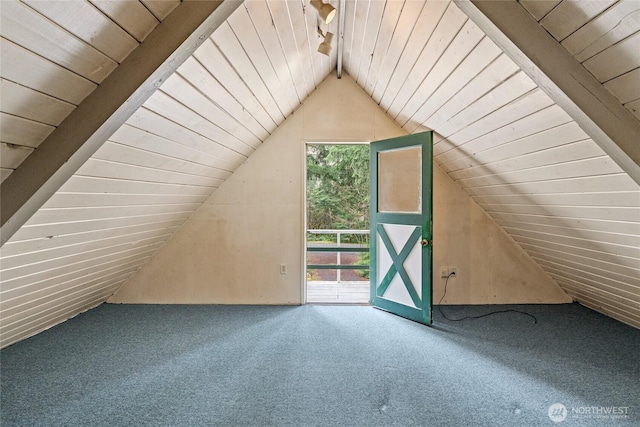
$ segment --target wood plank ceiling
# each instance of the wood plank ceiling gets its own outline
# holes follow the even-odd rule
[[[320,41],[316,13],[302,0],[251,0],[244,3],[0,250],[0,346],[9,345],[103,302],[170,237],[198,206],[288,117],[337,65],[336,44],[329,58],[315,52]],[[403,128],[410,133],[432,128],[436,133],[435,161],[577,301],[640,328],[640,188],[596,144],[481,31],[450,1],[350,0],[345,3],[344,70]],[[4,180],[90,92],[169,14],[179,1],[81,1],[5,0],[1,9],[1,173]],[[640,1],[521,1],[523,7],[637,117],[640,101]],[[328,30],[337,33],[337,18]]]

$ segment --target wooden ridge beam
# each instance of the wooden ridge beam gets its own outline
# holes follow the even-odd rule
[[[515,0],[454,0],[455,4],[480,28],[558,105],[571,116],[586,133],[637,183],[640,184],[640,122],[583,66],[534,19],[527,10]]]
[[[185,0],[178,5],[147,37],[40,145],[0,186],[1,203],[0,208],[0,244],[4,244],[105,142],[202,43],[242,4],[242,0],[219,0],[213,1]]]

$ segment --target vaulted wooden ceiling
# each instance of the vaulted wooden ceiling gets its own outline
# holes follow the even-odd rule
[[[630,170],[615,157],[592,130],[525,67],[512,59],[513,53],[492,38],[455,3],[447,1],[347,0],[344,6],[344,36],[341,63],[347,73],[407,132],[435,130],[435,161],[456,182],[577,301],[625,322],[640,327],[640,189]],[[0,342],[3,347],[103,302],[166,241],[189,216],[336,68],[338,50],[336,40],[329,58],[318,53],[318,23],[315,10],[302,0],[248,0],[241,4],[155,92],[52,194],[0,248],[1,263],[0,308]],[[108,1],[3,0],[1,10],[1,165],[3,195],[20,190],[21,179],[37,172],[24,160],[38,151],[108,77],[139,50],[164,20],[184,6],[176,0]],[[640,1],[543,1],[523,0],[512,4],[526,12],[532,24],[544,30],[580,70],[588,71],[621,121],[627,139],[640,140]],[[338,34],[338,19],[320,29]],[[15,169],[26,169],[9,179]]]

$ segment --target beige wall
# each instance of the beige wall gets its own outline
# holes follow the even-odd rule
[[[333,74],[273,134],[194,214],[158,253],[109,299],[114,303],[208,303],[231,304],[298,304],[302,302],[303,255],[303,231],[304,151],[305,141],[348,142],[378,140],[405,134],[347,75],[338,81]],[[450,280],[445,304],[553,303],[570,302],[569,298],[461,189],[436,167],[434,174],[434,300],[439,302],[445,279],[438,278],[441,266],[457,266],[457,277]],[[287,275],[280,275],[280,264],[287,264]]]

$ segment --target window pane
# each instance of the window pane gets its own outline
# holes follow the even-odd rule
[[[394,212],[421,213],[421,186],[422,182],[421,159],[421,147],[412,147],[378,153],[378,212]]]

